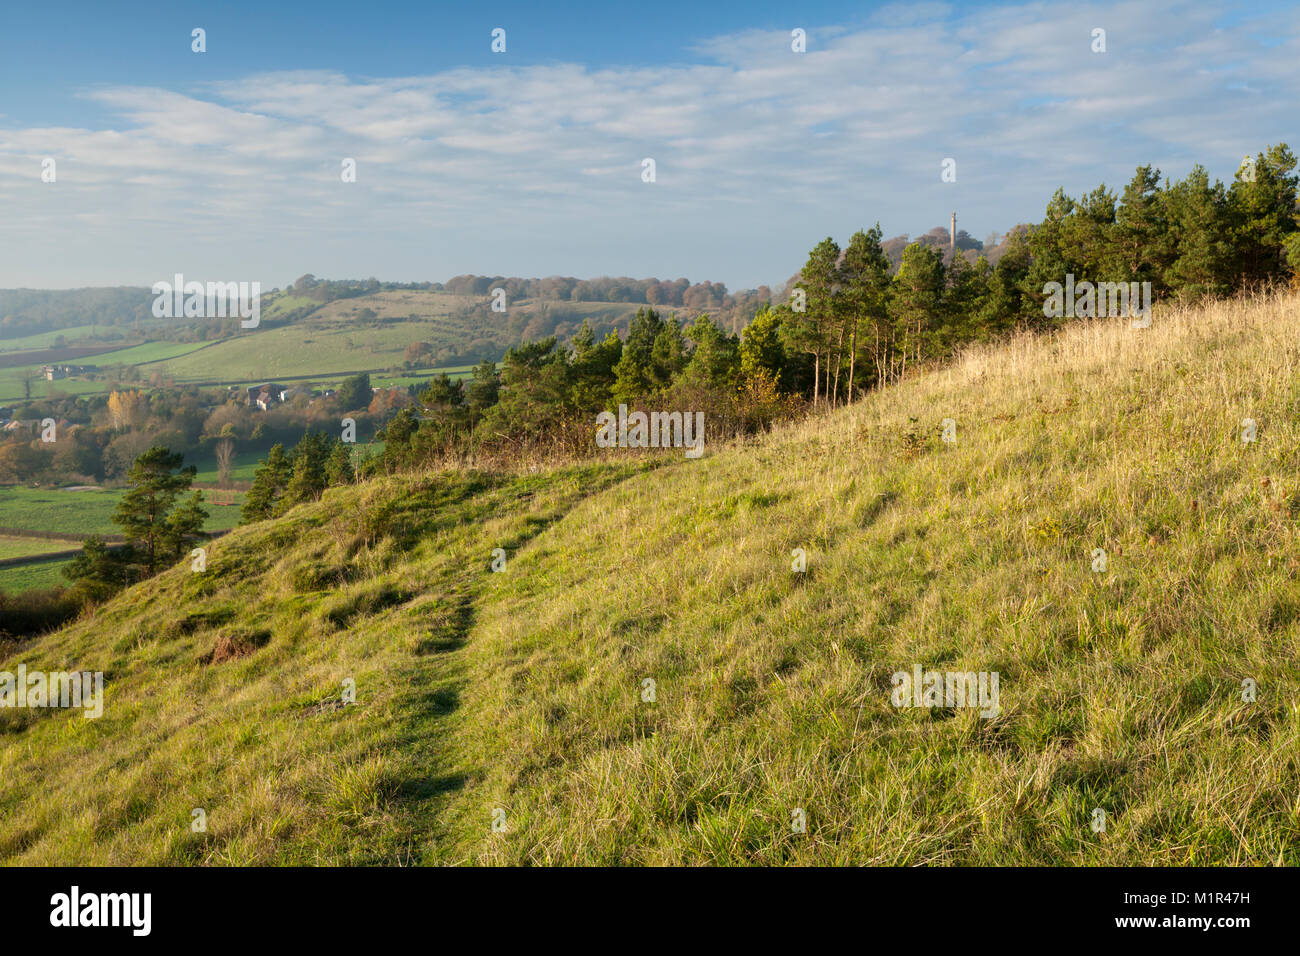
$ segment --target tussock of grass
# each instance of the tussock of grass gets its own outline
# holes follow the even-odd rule
[[[1300,502],[1300,300],[1290,296],[1157,312],[1150,330],[1103,320],[966,354],[959,362],[843,409],[696,461],[619,459],[533,474],[423,474],[337,490],[275,522],[239,530],[211,546],[207,573],[169,571],[4,664],[105,670],[109,696],[100,721],[62,713],[0,717],[0,855],[17,862],[254,863],[849,863],[1300,864],[1300,599],[1296,539]],[[890,674],[915,666],[1000,673],[1000,714],[990,721],[965,710],[891,707]],[[250,652],[202,663],[230,635],[270,635]],[[495,547],[509,553],[504,574],[487,570]],[[208,832],[190,831],[194,807],[206,809]],[[943,419],[957,421],[957,443],[940,440]],[[794,548],[807,552],[807,573],[790,570]],[[1257,442],[1240,441],[1244,418],[1257,422]],[[1095,808],[1107,812],[1105,833],[1089,827]],[[1091,570],[1095,548],[1107,551],[1106,572]],[[1255,703],[1242,701],[1245,678],[1259,686]],[[807,833],[791,829],[794,810],[806,813]],[[347,678],[355,681],[356,704],[342,702]]]

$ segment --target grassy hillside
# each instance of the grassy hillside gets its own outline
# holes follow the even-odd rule
[[[0,711],[0,857],[26,863],[914,863],[1300,864],[1300,588],[1296,541],[1300,504],[1300,299],[1289,298],[1156,313],[1150,330],[1103,320],[982,352],[837,412],[695,460],[616,453],[600,463],[521,475],[423,474],[338,490],[278,521],[240,529],[211,546],[207,573],[175,569],[4,661],[4,667],[104,669],[108,697],[101,720],[45,711]],[[1000,714],[893,708],[889,675],[914,667],[1000,673]],[[807,550],[807,573],[791,572],[792,549]],[[956,444],[939,441],[940,422],[956,420]],[[509,553],[504,573],[488,570],[495,547]],[[192,809],[206,810],[207,833],[190,831]],[[807,813],[807,833],[791,832],[795,807]],[[1244,418],[1257,422],[1257,441],[1240,441]],[[1092,571],[1093,549],[1107,550],[1107,571]],[[1096,808],[1108,815],[1103,834],[1089,827]],[[1242,701],[1245,678],[1257,682],[1258,700]],[[347,680],[355,681],[356,704],[340,701]]]
[[[0,338],[0,354],[36,349],[45,349],[53,347],[61,339],[69,343],[75,343],[89,340],[98,335],[121,334],[123,330],[104,325],[81,325],[45,332],[11,338]]]

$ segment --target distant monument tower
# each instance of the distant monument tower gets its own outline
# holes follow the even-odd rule
[[[956,214],[954,210],[951,217],[950,234],[950,248],[952,256],[955,257],[956,248],[955,244],[956,240]]]

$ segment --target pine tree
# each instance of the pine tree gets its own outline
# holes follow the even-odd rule
[[[351,483],[355,480],[355,471],[352,464],[350,448],[348,444],[337,440],[333,445],[325,469],[326,479],[330,488]]]
[[[866,232],[860,230],[851,237],[840,265],[846,309],[851,318],[849,396],[852,401],[859,336],[865,333],[869,338],[871,359],[874,366],[877,388],[885,383],[894,343],[888,307],[891,282],[888,259],[881,246],[882,231],[878,223]]]
[[[93,599],[101,601],[132,582],[131,568],[135,563],[134,549],[128,545],[116,550],[110,549],[100,536],[93,535],[83,540],[82,551],[63,570],[64,577],[76,583],[79,589]]]
[[[696,387],[721,390],[734,385],[738,364],[738,341],[714,323],[707,314],[702,313],[686,330],[686,335],[694,346],[691,356],[681,374],[681,381]]]
[[[202,529],[209,514],[202,506],[203,494],[199,491],[194,491],[188,500],[173,510],[166,519],[164,537],[168,551],[174,560],[186,553],[194,542],[207,537]]]
[[[980,314],[980,326],[988,335],[995,335],[1012,329],[1023,322],[1041,323],[1043,319],[1041,308],[1041,296],[1029,296],[1026,291],[1031,260],[1027,236],[1019,227],[1008,236],[1006,248],[993,269],[989,281],[989,292]]]
[[[607,409],[611,402],[611,389],[616,380],[616,367],[622,356],[623,344],[616,332],[611,331],[602,342],[597,343],[590,325],[584,320],[583,326],[574,338],[572,351],[569,358],[570,374],[570,397],[574,408],[589,412]]]
[[[972,265],[960,252],[952,260],[946,271],[946,282],[941,301],[942,324],[935,341],[940,354],[950,355],[963,343],[981,337],[984,331],[980,323],[980,309],[989,292],[989,268],[982,256]]]
[[[631,407],[652,396],[657,386],[654,371],[654,350],[657,339],[665,324],[659,314],[654,309],[638,309],[630,323],[628,335],[622,347],[620,356],[615,368],[615,381],[611,391],[612,404],[626,404]]]
[[[1114,277],[1108,281],[1127,282],[1153,282],[1153,292],[1163,292],[1163,277],[1172,260],[1165,196],[1159,185],[1160,170],[1145,165],[1137,168],[1134,176],[1123,192],[1116,214],[1116,224],[1113,234],[1111,262]]]
[[[242,521],[247,522],[261,520],[271,517],[280,498],[283,494],[292,475],[291,466],[284,452],[283,445],[278,443],[270,449],[267,459],[258,467],[241,512]]]
[[[678,375],[683,371],[689,358],[686,340],[681,327],[674,315],[666,320],[655,339],[651,354],[651,380],[653,384],[653,394],[656,398],[666,393]]]
[[[495,363],[490,360],[483,360],[473,371],[470,382],[465,391],[466,403],[469,411],[471,427],[475,426],[489,408],[498,402],[500,382]]]
[[[1206,170],[1197,164],[1187,178],[1166,189],[1170,231],[1173,238],[1175,257],[1163,276],[1164,285],[1181,297],[1188,298],[1227,294],[1235,287],[1234,251],[1231,245],[1231,215],[1224,187],[1217,179],[1211,186]]]
[[[174,557],[173,548],[174,542],[166,524],[177,497],[190,488],[196,471],[194,466],[180,468],[184,456],[161,446],[153,446],[135,460],[128,473],[130,488],[121,500],[112,518],[121,529],[128,542],[138,550],[141,563],[146,574],[155,573],[167,557]]]
[[[814,247],[800,274],[795,288],[803,290],[805,298],[805,312],[792,312],[791,320],[783,325],[786,349],[811,355],[814,367],[813,398],[814,406],[820,400],[822,378],[829,373],[831,347],[831,329],[836,317],[834,297],[839,283],[839,268],[840,248],[832,238],[828,237]]]
[[[893,281],[894,288],[890,304],[899,342],[899,361],[898,376],[905,374],[909,359],[916,364],[928,355],[933,347],[933,334],[943,296],[945,270],[943,264],[943,254],[936,248],[914,242],[905,248],[899,270]]]
[[[1257,156],[1252,165],[1244,164],[1237,172],[1228,194],[1234,257],[1233,271],[1235,284],[1240,285],[1265,282],[1285,275],[1288,270],[1286,238],[1297,231],[1296,204],[1297,193],[1296,158],[1285,144],[1280,144]]]
[[[323,492],[327,484],[326,475],[326,465],[328,457],[328,442],[322,433],[308,433],[296,446],[290,459],[291,474],[283,496],[276,507],[274,513],[283,513],[296,504],[316,500]]]
[[[493,438],[506,436],[527,441],[545,440],[556,436],[561,423],[572,410],[569,404],[569,368],[566,351],[557,348],[557,340],[553,336],[541,341],[523,344],[507,351],[503,361],[500,399],[488,412],[481,427],[487,437]]]

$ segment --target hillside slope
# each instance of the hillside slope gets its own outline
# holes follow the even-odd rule
[[[419,475],[337,490],[277,521],[242,529],[211,545],[207,572],[176,568],[2,664],[106,671],[104,717],[46,711],[0,711],[0,857],[24,863],[914,863],[1300,864],[1300,571],[1296,543],[1300,504],[1300,300],[1291,297],[1158,312],[1146,331],[1103,320],[984,351],[842,410],[694,460],[620,452],[597,464],[526,475]],[[916,667],[1000,674],[1000,713],[892,707],[890,674]],[[956,443],[939,441],[943,419],[956,421]],[[794,548],[807,551],[807,572],[791,572]],[[508,553],[503,573],[488,570],[496,547]],[[191,832],[193,809],[205,810],[207,832]],[[339,700],[346,679],[355,681],[356,705]],[[1240,441],[1245,418],[1256,422],[1256,441]],[[1107,551],[1106,571],[1093,571],[1095,548]]]

